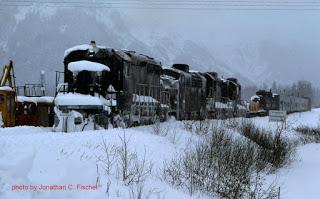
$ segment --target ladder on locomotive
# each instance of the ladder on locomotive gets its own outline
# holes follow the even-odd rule
[[[152,85],[147,84],[137,83],[135,89],[135,95],[136,93],[138,99],[133,103],[135,103],[135,107],[138,108],[138,112],[139,116],[143,116],[150,117],[154,116],[156,113],[156,107],[157,101],[159,104],[160,94],[160,86]]]

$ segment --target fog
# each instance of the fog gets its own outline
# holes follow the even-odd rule
[[[96,40],[98,44],[116,48],[126,48],[150,55],[158,59],[167,67],[176,62],[187,63],[195,70],[204,71],[216,71],[222,76],[237,76],[244,85],[261,84],[266,83],[270,85],[273,80],[284,84],[299,80],[310,80],[315,86],[320,86],[318,79],[320,61],[319,57],[320,53],[320,28],[319,24],[320,12],[313,10],[240,10],[190,9],[136,9],[120,8],[116,9],[104,8],[62,8],[39,6],[5,6],[0,2],[0,62],[1,66],[10,59],[14,61],[18,84],[33,83],[39,79],[40,69],[46,70],[48,89],[53,93],[55,80],[54,75],[56,70],[63,70],[62,66],[64,50],[74,45],[87,43],[91,40]]]

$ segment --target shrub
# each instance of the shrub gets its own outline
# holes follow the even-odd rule
[[[293,156],[294,150],[294,146],[292,142],[286,138],[282,136],[283,132],[283,128],[279,128],[275,130],[275,132],[258,127],[249,121],[245,121],[240,125],[239,130],[241,134],[259,146],[259,151],[262,162],[261,169],[266,165],[262,163],[264,162],[272,164],[273,168],[276,169],[281,167],[289,162]]]
[[[175,186],[187,189],[191,195],[198,191],[203,192],[209,195],[222,197],[223,198],[256,198],[258,193],[263,193],[270,198],[277,198],[272,196],[274,196],[276,192],[275,186],[270,187],[268,190],[263,190],[264,182],[257,164],[260,154],[257,146],[249,140],[241,139],[235,139],[231,136],[227,134],[223,128],[212,128],[212,134],[208,135],[206,141],[201,142],[193,149],[188,151],[169,162],[166,162],[163,171],[163,179]]]
[[[304,137],[300,138],[302,139],[303,143],[320,143],[320,127],[310,127],[302,125],[295,128],[294,130],[299,133]]]

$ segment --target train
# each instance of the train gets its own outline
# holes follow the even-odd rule
[[[311,100],[307,97],[279,94],[264,90],[257,91],[248,104],[241,100],[241,84],[236,77],[223,78],[213,71],[201,72],[192,70],[188,64],[176,63],[169,67],[163,66],[161,62],[154,58],[134,51],[126,50],[119,50],[98,45],[93,40],[89,44],[78,45],[65,50],[63,62],[64,66],[63,71],[56,71],[56,89],[54,97],[45,96],[45,88],[43,84],[27,84],[21,87],[15,86],[14,72],[12,62],[5,66],[0,81],[0,107],[2,126],[7,127],[23,125],[53,127],[53,131],[62,132],[69,132],[102,129],[106,129],[110,127],[128,127],[151,124],[164,121],[171,117],[181,120],[223,119],[235,117],[267,116],[270,110],[283,110],[289,113],[311,110]],[[44,71],[40,77],[44,80]]]
[[[191,71],[188,64],[174,64],[168,68],[163,67],[161,62],[149,56],[128,50],[119,50],[98,45],[93,41],[88,44],[75,46],[65,51],[64,58],[64,71],[56,73],[57,88],[54,102],[55,120],[54,127],[55,131],[62,131],[66,132],[93,129],[106,128],[110,125],[128,127],[153,123],[157,121],[163,121],[173,116],[180,120],[201,120],[207,118],[221,118],[246,116],[246,107],[241,100],[241,86],[236,78],[220,78],[216,72],[203,72]]]
[[[263,116],[267,116],[268,115],[270,110],[275,110],[286,111],[286,113],[292,113],[297,112],[310,111],[311,109],[311,99],[308,97],[291,95],[274,93],[270,90],[271,91],[262,90],[258,90],[255,95],[251,97],[249,105],[249,109],[247,113],[247,117]]]

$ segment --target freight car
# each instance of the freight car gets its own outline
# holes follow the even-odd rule
[[[247,115],[248,117],[259,116],[264,116],[268,115],[269,111],[272,110],[280,110],[285,111],[288,113],[307,111],[311,110],[311,99],[307,97],[296,96],[292,95],[278,94],[272,93],[272,91],[260,90],[256,92],[256,95],[251,97],[251,100],[249,106],[249,111]]]

